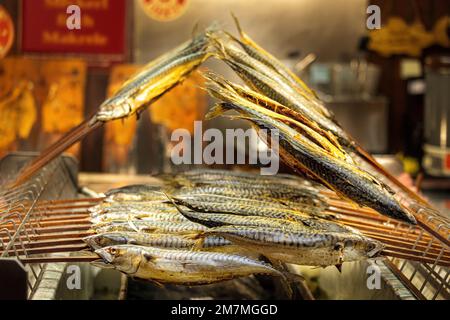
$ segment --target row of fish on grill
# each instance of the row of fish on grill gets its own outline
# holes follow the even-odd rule
[[[384,247],[381,243],[364,236],[357,231],[339,223],[333,215],[326,212],[327,204],[321,193],[322,187],[298,177],[288,175],[266,176],[250,173],[206,169],[161,176],[163,186],[136,185],[110,190],[102,202],[90,209],[93,235],[85,238],[86,243],[102,258],[94,263],[99,267],[114,268],[132,277],[163,283],[191,285],[212,283],[254,274],[286,275],[279,266],[284,263],[312,266],[340,266],[345,262],[376,257]]]

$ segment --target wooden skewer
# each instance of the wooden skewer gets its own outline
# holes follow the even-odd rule
[[[81,237],[77,237],[79,238],[64,238],[45,240],[30,241],[16,242],[15,244],[15,248],[19,249],[28,248],[49,247],[54,246],[69,245],[78,244],[82,244],[84,243]],[[0,253],[3,252],[0,249]]]
[[[101,258],[100,257],[96,255],[88,255],[84,256],[62,256],[36,257],[32,257],[20,258],[20,261],[25,264],[30,264],[51,263],[65,263],[88,262],[92,262],[97,260]]]
[[[47,247],[43,247],[24,249],[14,250],[10,250],[9,253],[11,255],[19,255],[44,254],[55,253],[74,252],[83,250],[88,248],[86,244],[83,244],[79,245],[68,245],[53,247],[55,246]]]
[[[88,119],[83,122],[79,125],[71,130],[64,136],[45,150],[35,159],[29,164],[25,166],[23,170],[19,174],[19,175],[11,185],[12,188],[17,187],[24,183],[38,171],[68,148],[74,144],[79,141],[89,133],[103,125],[103,122],[96,122],[92,123],[92,119]]]
[[[93,232],[74,232],[76,233],[71,232],[73,233],[60,233],[38,234],[31,234],[27,237],[22,235],[21,236],[15,243],[20,244],[20,240],[23,241],[28,241],[29,238],[32,241],[52,240],[65,239],[76,238],[81,239],[88,236],[96,234]],[[5,237],[1,239],[4,243],[8,243],[9,239]]]

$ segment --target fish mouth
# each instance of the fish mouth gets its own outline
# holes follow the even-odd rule
[[[95,253],[100,256],[103,260],[103,262],[110,264],[113,262],[114,258],[110,253],[103,249],[98,249],[94,251],[96,252]]]
[[[95,250],[101,249],[101,246],[97,243],[95,239],[96,239],[97,235],[91,235],[93,236],[89,236],[82,239],[86,244]]]

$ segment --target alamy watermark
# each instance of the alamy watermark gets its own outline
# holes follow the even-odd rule
[[[194,133],[192,138],[191,132],[186,129],[177,129],[172,132],[171,141],[176,144],[171,151],[170,157],[173,164],[177,165],[186,164],[204,164],[208,165],[219,164],[226,164],[230,165],[239,164],[261,165],[261,175],[274,175],[278,173],[279,167],[279,130],[265,130],[261,129],[258,133],[252,129],[226,129],[225,134],[218,129],[212,128],[203,131],[202,121],[194,121]],[[270,148],[266,147],[267,144]]]
[[[375,264],[372,264],[367,267],[366,272],[368,276],[366,281],[366,285],[369,290],[380,290],[381,288],[381,271],[380,267]]]
[[[367,29],[372,30],[377,29],[381,29],[381,10],[379,6],[375,5],[369,5],[367,8],[366,12],[369,16],[367,17],[366,24]]]
[[[66,270],[66,272],[68,275],[66,282],[66,285],[69,290],[80,290],[81,288],[81,270],[79,266],[75,265],[69,265]]]
[[[66,25],[69,30],[81,30],[81,8],[77,5],[71,5],[67,7],[66,12],[69,15],[66,20]]]

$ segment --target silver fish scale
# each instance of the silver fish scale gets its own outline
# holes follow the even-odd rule
[[[273,228],[240,228],[235,227],[231,228],[217,228],[217,230],[213,229],[213,233],[225,236],[228,234],[251,240],[258,242],[276,244],[291,247],[318,247],[336,244],[339,238],[333,234],[303,231],[295,231],[281,230]]]
[[[156,255],[160,256],[167,259],[177,261],[190,261],[203,262],[215,261],[222,262],[231,262],[237,264],[258,266],[272,269],[268,264],[248,258],[248,257],[238,255],[213,252],[189,251],[181,251],[165,249],[160,249],[146,248],[143,250],[148,250],[150,254],[156,251]]]

